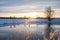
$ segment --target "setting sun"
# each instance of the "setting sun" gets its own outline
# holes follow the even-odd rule
[[[32,13],[28,13],[26,17],[35,18],[37,17],[38,13],[34,12],[30,12]]]

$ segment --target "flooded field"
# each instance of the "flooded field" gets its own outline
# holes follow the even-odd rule
[[[4,26],[0,26],[0,40],[49,40],[49,38],[47,36],[48,34],[46,29],[48,29],[47,26],[48,28],[48,24],[44,23],[44,24],[35,23],[31,22],[33,23],[28,23],[27,21],[22,24],[21,23],[19,24],[11,24],[13,25],[9,24],[11,25],[7,24]],[[58,40],[58,38],[60,34],[60,25],[59,25],[53,24],[55,25],[51,25],[51,32],[53,32],[57,30],[58,32],[54,35],[53,39],[56,40]],[[39,20],[39,21],[43,22],[40,20]],[[45,19],[44,21],[46,22]],[[36,22],[35,20],[34,22]],[[16,22],[16,21],[15,20],[15,22]]]

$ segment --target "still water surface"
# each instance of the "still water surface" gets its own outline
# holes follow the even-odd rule
[[[44,40],[43,37],[42,32],[45,32],[47,27],[47,24],[38,24],[34,23],[36,24],[31,24],[27,23],[27,25],[25,22],[24,24],[20,24],[16,25],[15,23],[15,25],[11,25],[0,27],[0,40]],[[51,25],[51,28],[54,30],[59,30],[59,31],[56,35],[55,39],[53,40],[57,40],[58,35],[60,35],[60,25]]]

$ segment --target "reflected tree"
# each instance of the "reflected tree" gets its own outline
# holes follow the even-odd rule
[[[53,32],[55,30],[51,28],[51,22],[49,22],[53,19],[50,18],[52,17],[54,12],[49,5],[49,7],[48,7],[47,7],[45,12],[48,20],[48,22],[49,20],[48,25],[46,29],[46,36],[48,39],[49,40],[50,40],[50,32]]]
[[[13,23],[14,29],[15,27],[15,17],[14,15]]]

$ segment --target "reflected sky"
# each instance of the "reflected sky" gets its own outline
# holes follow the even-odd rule
[[[18,24],[20,25],[15,25],[15,28],[14,26],[10,26],[0,27],[0,39],[6,40],[4,39],[11,40],[35,40],[42,39],[43,40],[42,37],[42,32],[45,32],[47,27],[47,24],[38,24],[40,25],[34,24],[30,24],[30,27],[29,24],[25,26],[24,24]],[[60,26],[59,28],[60,25],[51,25],[51,27],[55,30],[60,30]],[[2,37],[1,38],[1,36],[2,36]]]
[[[56,40],[57,40],[58,35],[60,35],[60,25],[57,25],[57,24],[56,25],[55,24],[51,25],[51,28],[47,28],[48,26],[47,22],[49,21],[47,19],[34,19],[34,20],[33,19],[29,19],[27,20],[27,19],[19,19],[20,20],[16,19],[14,20],[14,19],[0,19],[1,22],[0,22],[0,40],[43,40],[44,39],[43,37],[46,36],[49,33],[47,32],[48,30],[45,29],[51,29],[52,33],[56,34],[53,31],[53,30],[56,31],[56,30],[59,30],[59,32],[57,32],[57,34],[55,36],[54,39],[55,39],[56,36]],[[56,21],[56,19],[55,20],[53,20],[56,23],[56,22],[59,22],[59,19]],[[44,23],[45,21],[46,23]],[[41,22],[41,23],[38,22]],[[54,29],[52,30],[52,29]],[[3,22],[3,23],[2,22]],[[22,23],[23,22],[23,23]],[[30,22],[31,22],[31,23]],[[43,22],[43,23],[42,22]],[[53,23],[53,22],[52,22]],[[1,23],[2,23],[2,24]],[[41,23],[42,23],[42,24]],[[4,26],[3,26],[4,25]]]

